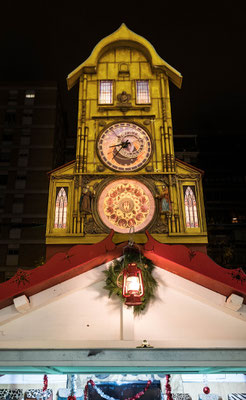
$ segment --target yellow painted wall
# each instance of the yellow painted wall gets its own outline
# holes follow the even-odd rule
[[[99,42],[89,58],[68,77],[68,86],[72,87],[77,81],[79,85],[78,104],[78,128],[76,158],[74,163],[56,170],[51,174],[47,226],[47,244],[67,244],[94,243],[103,239],[108,233],[108,229],[98,225],[98,220],[96,206],[96,196],[97,192],[104,182],[109,182],[117,177],[135,177],[143,180],[148,185],[156,199],[156,209],[158,213],[158,195],[163,183],[168,187],[170,200],[170,210],[166,213],[161,213],[157,215],[155,225],[149,229],[151,233],[158,241],[166,243],[207,244],[207,237],[205,215],[202,188],[202,172],[187,164],[175,161],[171,108],[169,92],[169,79],[175,84],[180,85],[181,75],[159,57],[155,51],[145,39],[135,34],[123,26],[117,32]],[[148,163],[141,169],[134,172],[121,173],[110,169],[102,163],[97,153],[97,140],[103,131],[112,124],[125,121],[137,124],[145,130],[151,138],[153,150]],[[67,229],[54,229],[54,219],[56,195],[56,187],[68,187],[69,193],[67,221]],[[186,228],[183,189],[184,184],[192,186],[196,195],[199,226],[195,228]],[[149,80],[151,104],[140,105],[136,103],[136,80]],[[99,105],[99,86],[100,80],[113,80],[113,104]],[[86,186],[90,192],[92,200],[92,208],[91,213],[80,212],[80,204],[81,194]],[[130,96],[130,106],[123,108],[117,97],[124,91]],[[115,243],[127,240],[129,234],[122,234],[116,233],[114,237]],[[146,239],[145,234],[140,232],[135,235],[135,241],[143,243]]]

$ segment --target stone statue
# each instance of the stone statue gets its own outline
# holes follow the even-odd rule
[[[92,194],[88,185],[87,185],[82,188],[82,192],[80,200],[80,212],[90,213],[92,212],[91,207]]]
[[[165,212],[170,211],[170,204],[169,193],[168,188],[164,185],[163,184],[160,195],[158,197],[160,200],[160,212]]]

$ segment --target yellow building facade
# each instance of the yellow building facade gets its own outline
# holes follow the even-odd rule
[[[78,124],[76,154],[76,160],[51,172],[50,181],[46,239],[48,254],[52,254],[58,247],[66,249],[76,244],[95,243],[105,238],[112,229],[115,233],[113,239],[115,243],[126,241],[134,234],[135,243],[145,243],[147,229],[157,241],[170,244],[184,244],[205,250],[207,241],[206,223],[202,187],[202,171],[175,158],[170,98],[169,93],[169,80],[180,89],[182,82],[181,74],[160,58],[153,47],[147,40],[131,31],[123,24],[118,30],[98,43],[88,59],[67,77],[68,90],[79,84],[78,109]]]

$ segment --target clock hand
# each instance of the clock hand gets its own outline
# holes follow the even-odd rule
[[[113,157],[113,160],[115,158],[122,148],[122,145],[118,151],[117,151]]]
[[[125,148],[131,143],[127,140],[126,142],[122,142],[122,143],[110,146],[109,145],[110,149],[112,147],[122,146],[122,148]]]
[[[116,147],[122,145],[122,143],[121,143],[114,145],[108,147]]]
[[[114,160],[115,158],[121,150],[123,148],[127,148],[130,143],[128,140],[126,142],[122,142],[121,144],[110,146],[108,147],[115,147],[121,145],[121,146],[114,155],[113,158]]]
[[[130,143],[128,140],[126,142],[122,142],[122,148],[127,148]]]

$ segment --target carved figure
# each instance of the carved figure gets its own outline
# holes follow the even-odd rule
[[[158,196],[160,200],[160,210],[161,212],[165,212],[170,211],[170,204],[169,193],[168,188],[164,185],[163,184],[160,195]]]
[[[91,213],[91,203],[92,195],[90,191],[89,185],[87,185],[82,188],[82,194],[80,200],[80,211],[83,212],[87,213]]]
[[[121,91],[123,92],[117,95],[118,104],[121,105],[125,105],[129,106],[131,105],[130,101],[131,99],[131,95],[126,92],[127,91]]]

